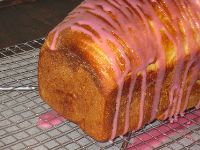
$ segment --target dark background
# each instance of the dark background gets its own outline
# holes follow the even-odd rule
[[[74,8],[79,4],[80,4],[82,0],[37,0],[37,1],[30,3],[25,3],[13,6],[6,7],[4,8],[0,8],[0,48],[11,46],[16,44],[21,43],[42,37],[46,36],[49,31],[57,24],[64,19],[65,16]]]

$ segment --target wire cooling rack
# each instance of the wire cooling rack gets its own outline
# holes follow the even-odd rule
[[[87,135],[76,125],[66,120],[49,128],[42,128],[38,127],[38,121],[41,115],[52,111],[48,105],[39,98],[37,87],[37,65],[39,49],[44,41],[44,37],[36,40],[6,48],[0,50],[0,88],[13,87],[36,87],[31,90],[24,91],[18,90],[8,90],[0,91],[0,150],[6,150],[10,149],[17,150],[25,149],[42,150],[50,149],[55,150],[63,150],[67,149],[72,150],[79,149],[94,150],[104,149],[107,150],[117,150],[121,149],[136,150],[134,149],[147,150],[155,149],[170,150],[189,149],[196,150],[200,150],[200,110],[191,110],[186,113],[185,116],[179,117],[178,121],[172,124],[167,121],[156,121],[137,132],[130,133],[124,137],[119,137],[112,143],[107,142],[105,143],[99,143]],[[58,114],[53,117],[60,117]]]

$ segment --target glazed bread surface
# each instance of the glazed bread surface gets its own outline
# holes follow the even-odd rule
[[[58,25],[50,32],[40,52],[39,63],[39,91],[42,98],[45,101],[54,109],[67,119],[77,124],[89,135],[99,141],[104,141],[113,140],[116,136],[124,135],[130,131],[135,131],[143,127],[156,119],[164,120],[168,118],[173,122],[179,114],[184,115],[184,111],[191,108],[200,106],[200,19],[200,0],[86,0],[76,8]]]

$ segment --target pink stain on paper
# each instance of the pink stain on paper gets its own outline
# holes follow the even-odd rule
[[[177,120],[172,123],[169,123],[171,122],[162,125],[155,128],[153,128],[146,132],[139,135],[133,139],[131,141],[132,144],[128,146],[128,150],[139,150],[137,149],[146,150],[151,150],[160,146],[168,141],[170,137],[172,137],[182,132],[182,131],[186,131],[188,127],[191,127],[196,125],[195,122],[200,122],[200,109],[198,110],[193,111],[193,113],[186,114],[184,117],[178,117]],[[189,134],[184,136],[187,138],[192,141],[195,141],[192,136],[193,135]]]
[[[43,114],[39,116],[38,121],[37,123],[38,127],[42,128],[46,128],[47,129],[52,128],[52,127],[60,124],[64,121],[66,120],[56,112],[54,111],[50,111],[48,112]]]

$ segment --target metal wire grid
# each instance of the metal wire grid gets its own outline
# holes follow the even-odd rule
[[[28,91],[24,92],[20,91],[0,91],[0,149],[4,150],[8,149],[12,149],[16,150],[21,149],[29,149],[40,150],[51,149],[55,150],[68,149],[72,150],[77,149],[99,150],[97,149],[116,150],[126,148],[131,150],[136,149],[160,149],[164,150],[173,149],[189,149],[200,150],[200,110],[192,110],[182,118],[182,123],[169,124],[167,121],[163,122],[157,121],[147,126],[138,132],[130,133],[125,137],[119,137],[112,143],[107,142],[105,143],[99,143],[87,135],[77,126],[67,120],[60,124],[48,129],[42,129],[38,127],[37,123],[39,116],[51,110],[48,105],[41,100],[36,89],[33,91]],[[37,64],[39,49],[44,41],[44,38],[43,38],[6,48],[0,50],[0,87],[6,87],[13,86],[17,87],[22,86],[37,86]],[[188,126],[188,122],[193,124]],[[59,115],[54,116],[59,118]]]

